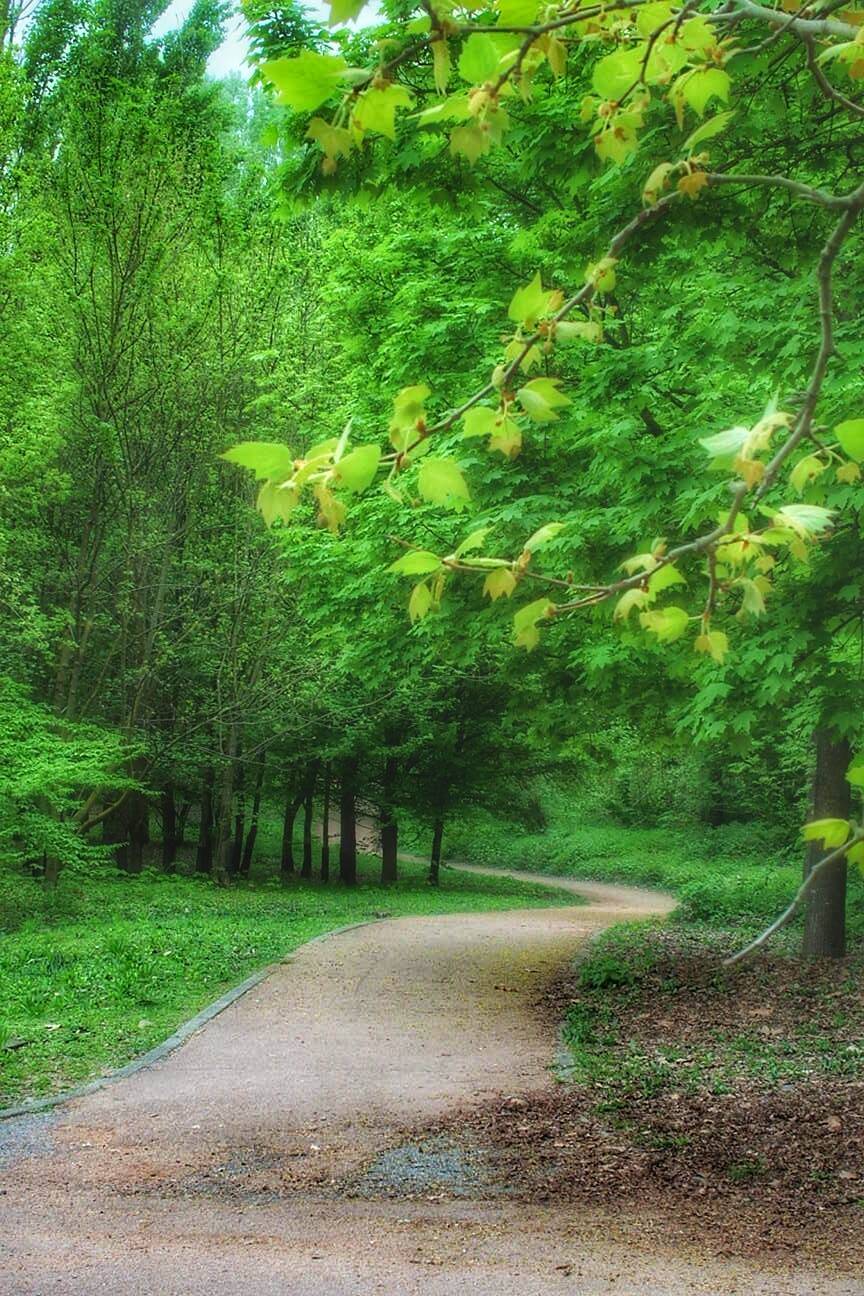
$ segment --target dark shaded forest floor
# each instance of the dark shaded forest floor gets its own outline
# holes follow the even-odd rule
[[[864,1220],[864,1002],[860,989],[864,955],[859,950],[841,966],[807,966],[779,953],[724,972],[719,963],[730,943],[718,934],[697,934],[660,928],[636,943],[621,929],[603,935],[578,966],[555,984],[541,1006],[551,1024],[564,1020],[563,1082],[556,1088],[463,1109],[434,1132],[445,1137],[458,1130],[463,1143],[492,1162],[500,1181],[513,1185],[521,1201],[647,1209],[667,1237],[711,1238],[720,1255],[807,1255],[815,1261],[856,1264],[862,1257],[861,1231]]]

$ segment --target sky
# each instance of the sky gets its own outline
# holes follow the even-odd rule
[[[235,15],[226,26],[226,38],[221,46],[208,60],[208,72],[215,77],[223,77],[236,72],[248,77],[249,71],[245,63],[248,51],[243,18]],[[163,35],[180,25],[192,6],[192,0],[174,0],[151,29],[156,37]],[[307,3],[304,7],[310,14],[323,20],[329,16],[329,3]]]

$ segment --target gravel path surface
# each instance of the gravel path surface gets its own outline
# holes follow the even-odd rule
[[[549,1084],[555,1041],[536,1008],[537,998],[588,936],[612,922],[669,910],[670,899],[635,889],[548,879],[589,899],[587,906],[388,920],[306,946],[162,1062],[45,1115],[4,1122],[0,1168],[0,1290],[7,1296],[110,1293],[114,1296],[359,1296],[423,1292],[429,1296],[553,1296],[769,1293],[774,1296],[863,1296],[864,1282],[805,1273],[761,1272],[707,1255],[657,1253],[651,1219],[519,1205],[496,1193],[485,1168],[448,1143],[422,1140],[422,1125],[469,1099],[524,1092]]]

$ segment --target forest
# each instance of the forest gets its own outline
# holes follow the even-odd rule
[[[864,529],[864,245],[864,8],[834,0],[561,0],[405,0],[166,5],[165,0],[0,0],[0,1022],[0,1115],[20,1116],[143,1056],[219,995],[323,934],[357,923],[507,920],[506,913],[593,924],[585,904],[621,906],[567,963],[569,981],[543,990],[566,1054],[563,1089],[523,1098],[518,1139],[498,1108],[464,1118],[535,1202],[628,1202],[646,1182],[671,1219],[691,1210],[694,1235],[731,1229],[738,1255],[787,1257],[800,1245],[819,1269],[858,1255],[854,1221],[864,1197],[864,1003],[859,992],[864,958]],[[239,20],[243,46],[234,71],[217,75],[212,61]],[[580,1120],[592,1113],[575,1161],[549,1169]]]

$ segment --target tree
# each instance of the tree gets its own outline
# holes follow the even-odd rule
[[[410,382],[394,398],[389,449],[339,438],[283,473],[263,470],[262,501],[290,509],[310,490],[328,527],[341,525],[355,462],[385,470],[389,494],[459,512],[480,507],[481,515],[446,547],[414,538],[393,569],[414,581],[409,614],[417,622],[439,607],[458,576],[479,576],[493,601],[539,586],[512,619],[515,644],[531,650],[565,619],[615,601],[615,619],[625,626],[633,615],[656,646],[657,668],[689,675],[703,700],[717,692],[716,678],[737,668],[739,634],[730,639],[731,620],[766,616],[766,597],[794,622],[799,608],[809,615],[805,632],[839,665],[845,655],[832,602],[831,539],[838,532],[860,547],[857,512],[864,431],[835,360],[838,344],[855,353],[854,309],[836,310],[837,267],[855,248],[864,187],[849,175],[848,151],[863,109],[845,89],[842,76],[858,77],[857,27],[836,16],[798,16],[737,0],[721,11],[661,4],[592,7],[545,17],[534,7],[495,6],[470,23],[433,6],[406,31],[403,14],[388,32],[387,55],[361,76],[341,54],[309,50],[265,59],[260,70],[287,109],[286,134],[296,142],[305,132],[297,114],[315,113],[304,135],[323,154],[322,173],[361,190],[413,167],[429,185],[458,172],[471,192],[478,187],[465,163],[501,190],[530,195],[551,180],[582,194],[584,243],[598,248],[579,287],[559,290],[560,268],[526,278],[509,298],[507,346],[488,377],[434,409],[435,380]],[[662,445],[663,412],[642,403],[639,416],[652,450],[635,491],[643,547],[627,555],[626,536],[598,525],[589,547],[572,543],[591,516],[591,479],[587,507],[552,513],[510,549],[486,537],[509,511],[475,467],[474,438],[508,459],[588,410],[581,393],[571,394],[569,348],[581,349],[575,366],[614,371],[614,351],[630,366],[633,334],[640,326],[653,332],[655,362],[671,347],[673,377],[664,402],[681,419],[675,375],[707,357],[678,343],[691,292],[656,321],[671,262],[705,288],[704,261],[721,243],[712,232],[719,210],[752,239],[766,261],[784,224],[794,232],[776,263],[789,282],[790,319],[771,328],[751,356],[735,336],[686,402],[701,423],[718,426],[717,391],[738,407],[751,406],[735,427],[700,438],[711,463],[732,475],[730,485],[694,487],[692,425]],[[830,695],[816,725],[840,742],[858,737],[848,695]],[[858,859],[864,834],[844,814],[807,833]],[[762,653],[762,685],[787,688],[801,678],[753,634],[752,659]],[[580,150],[556,148],[554,124],[573,120],[574,98],[589,132]],[[830,850],[809,871],[798,900],[816,896],[835,859]],[[733,299],[743,282],[712,267],[709,300]],[[835,886],[833,906],[813,906],[811,926],[838,925],[841,890]],[[495,152],[504,140],[516,141],[515,187]],[[691,647],[715,665],[688,664],[675,647],[695,630]],[[752,409],[751,382],[764,389],[767,372],[780,391]],[[751,104],[746,126],[727,105],[735,92]],[[725,172],[709,165],[719,147],[738,160]],[[780,119],[771,95],[781,75],[787,104]],[[621,259],[641,298],[630,312]],[[775,304],[762,293],[755,316],[772,321]],[[341,35],[345,55],[363,51],[363,39]],[[789,131],[789,117],[809,124],[816,112],[819,130]],[[375,135],[396,138],[390,155],[374,143]],[[566,496],[575,486],[571,469],[559,480]],[[605,473],[617,485],[635,477],[625,471]],[[681,533],[677,542],[647,539],[652,534]],[[705,589],[700,606],[688,589],[698,582]],[[420,117],[396,116],[419,101]],[[649,161],[641,133],[651,123]],[[393,342],[411,348],[404,326]],[[449,93],[456,52],[459,84]],[[624,575],[607,574],[624,557]],[[603,408],[593,416],[606,436]],[[335,117],[323,106],[338,99]]]

